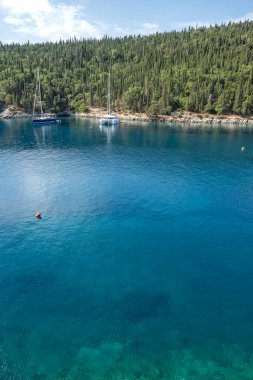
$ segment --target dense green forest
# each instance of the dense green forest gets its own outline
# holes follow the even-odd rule
[[[148,36],[129,36],[121,38],[113,38],[105,37],[100,40],[72,40],[55,43],[31,44],[0,44],[0,102],[5,105],[13,105],[30,112],[32,108],[35,86],[36,68],[40,66],[43,99],[45,109],[56,112],[71,110],[84,113],[89,107],[106,107],[106,102],[108,70],[111,70],[112,101],[114,110],[128,110],[153,114],[168,114],[172,111],[179,109],[198,112],[220,113],[232,113],[246,115],[253,114],[253,22],[246,21],[240,23],[185,30],[179,32],[159,33]]]

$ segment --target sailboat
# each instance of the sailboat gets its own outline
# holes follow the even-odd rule
[[[104,117],[100,119],[100,124],[103,125],[118,125],[119,123],[119,119],[116,114],[112,114],[111,111],[111,89],[111,76],[109,71],[108,82],[108,86],[107,105],[107,113]]]
[[[41,89],[40,78],[39,67],[37,70],[36,86],[34,100],[33,111],[32,118],[32,122],[35,124],[52,124],[57,122],[56,115],[54,114],[43,113],[42,102]],[[36,112],[37,96],[38,94],[39,100],[40,108],[40,112],[38,115]]]

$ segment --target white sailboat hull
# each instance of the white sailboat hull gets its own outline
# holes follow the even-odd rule
[[[100,119],[100,124],[103,125],[115,125],[119,124],[119,120],[118,117],[110,115],[106,116]]]

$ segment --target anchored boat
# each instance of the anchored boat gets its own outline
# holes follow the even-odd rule
[[[54,114],[49,113],[45,113],[43,112],[42,103],[41,89],[40,78],[39,67],[37,70],[36,87],[35,92],[33,109],[32,122],[35,124],[53,124],[57,122],[56,115]],[[39,99],[40,113],[36,113],[37,97],[38,95]]]
[[[109,71],[108,82],[108,86],[107,105],[107,113],[104,117],[100,119],[100,125],[118,125],[119,123],[119,119],[116,114],[112,114],[111,111],[111,80],[110,73]]]

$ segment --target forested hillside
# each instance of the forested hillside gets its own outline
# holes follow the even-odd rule
[[[253,22],[248,21],[240,23],[186,30],[179,32],[159,33],[149,36],[132,36],[121,38],[105,38],[101,40],[74,40],[56,43],[0,45],[0,101],[7,105],[13,105],[31,112],[35,86],[36,67],[40,66],[44,108],[56,112],[67,110],[82,112],[91,106],[106,107],[107,81],[108,70],[111,70],[112,100],[114,109],[146,112],[150,114],[167,114],[178,109],[200,112],[217,113],[232,113],[246,115],[253,114]]]

